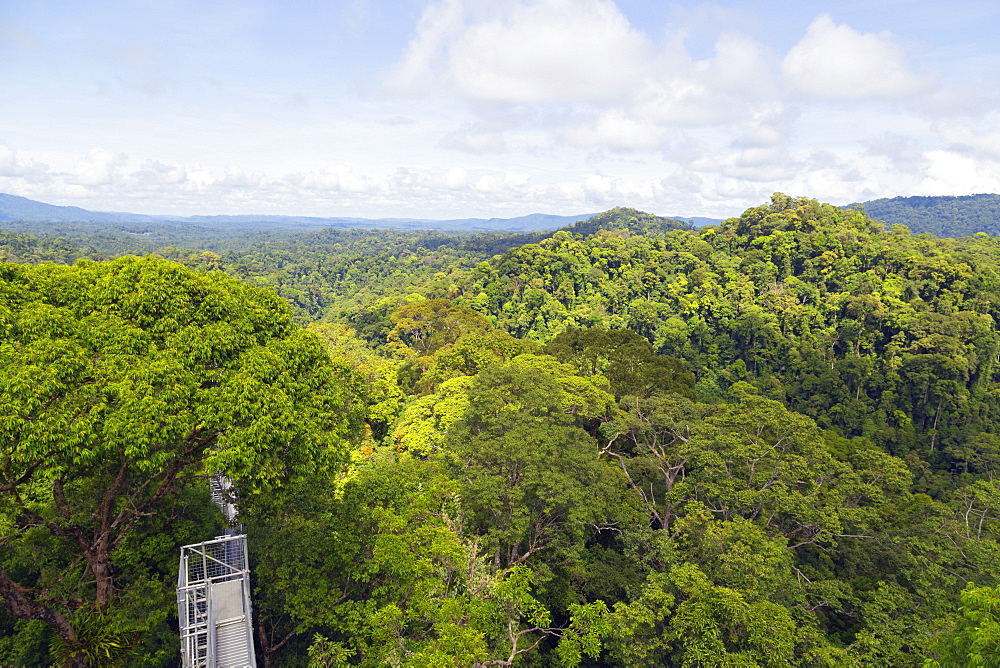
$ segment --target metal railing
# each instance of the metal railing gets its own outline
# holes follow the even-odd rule
[[[181,547],[177,596],[182,662],[183,668],[250,668],[256,666],[253,642],[249,574],[246,536],[231,531],[230,535],[221,536],[209,541]],[[212,495],[231,524],[237,512],[228,480],[221,476],[213,476],[211,480]]]

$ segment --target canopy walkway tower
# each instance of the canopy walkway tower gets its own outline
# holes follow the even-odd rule
[[[252,668],[256,666],[253,641],[248,560],[245,534],[237,527],[210,541],[181,547],[177,592],[182,662],[183,668]],[[231,525],[237,512],[228,479],[220,475],[211,476],[212,496]]]

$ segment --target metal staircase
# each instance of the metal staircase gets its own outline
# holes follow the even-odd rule
[[[183,668],[251,668],[256,666],[253,641],[249,573],[245,534],[239,525],[213,540],[181,547],[177,592],[182,662]],[[229,481],[223,475],[211,476],[211,495],[231,525],[236,516],[237,510]]]

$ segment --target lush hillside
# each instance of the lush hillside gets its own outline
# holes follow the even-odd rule
[[[603,233],[581,238],[562,232],[538,244],[520,247],[478,266],[459,286],[462,301],[494,317],[496,323],[516,336],[544,341],[570,326],[628,328],[645,336],[657,352],[685,359],[698,377],[700,391],[707,396],[719,395],[734,381],[749,380],[767,394],[850,436],[863,435],[882,443],[888,450],[901,454],[920,443],[923,457],[941,457],[941,450],[963,449],[964,430],[981,418],[991,425],[999,416],[986,379],[993,375],[998,342],[994,324],[1000,320],[998,245],[993,239],[936,240],[920,238],[900,229],[885,232],[859,213],[777,196],[771,205],[747,211],[741,217],[697,234],[681,230],[660,238]]]
[[[121,665],[172,665],[176,660],[171,585],[177,546],[217,530],[198,477],[222,469],[236,481],[253,556],[258,652],[267,665],[618,665],[871,666],[989,665],[997,641],[1000,570],[1000,367],[1000,243],[988,236],[944,240],[885,226],[855,211],[776,194],[772,201],[705,230],[623,208],[553,233],[503,236],[326,231],[218,253],[161,249],[190,267],[159,259],[0,266],[0,353],[3,359],[0,426],[0,664],[37,665],[88,660]],[[14,234],[3,246],[20,262],[72,260],[72,247]]]
[[[868,216],[889,225],[896,224],[906,225],[914,233],[930,233],[940,237],[959,237],[982,233],[992,236],[1000,236],[1000,194],[978,194],[969,196],[919,196],[872,200],[861,205]]]

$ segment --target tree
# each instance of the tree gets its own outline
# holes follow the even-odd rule
[[[156,564],[127,564],[124,555],[138,552],[144,529],[159,515],[176,513],[180,494],[190,485],[205,486],[205,474],[220,471],[232,477],[246,506],[258,495],[273,491],[288,477],[335,465],[344,454],[343,439],[351,416],[339,369],[333,367],[316,338],[292,325],[289,310],[275,295],[246,286],[217,272],[196,273],[162,259],[129,257],[106,263],[82,262],[73,267],[0,265],[0,547],[0,599],[15,617],[45,621],[79,663],[94,639],[83,632],[95,615],[114,622],[117,637],[100,641],[113,644],[147,628],[149,610],[118,614],[130,607],[169,605],[167,571]]]
[[[522,355],[509,362],[487,369],[476,376],[469,390],[465,415],[448,430],[443,447],[454,455],[467,511],[468,530],[481,538],[483,548],[492,553],[494,572],[528,562],[581,545],[586,536],[609,516],[602,502],[612,496],[617,480],[612,469],[599,461],[597,444],[577,423],[578,416],[594,415],[608,408],[612,397],[586,379],[574,376],[568,368],[545,356]]]
[[[941,638],[938,660],[929,660],[924,664],[928,668],[937,668],[955,666],[973,666],[994,667],[1000,665],[1000,591],[993,587],[978,587],[970,582],[961,595],[960,613],[955,628]]]
[[[320,324],[312,323],[306,329],[316,334],[333,360],[352,369],[352,377],[356,381],[350,389],[351,397],[363,403],[368,427],[374,440],[383,438],[388,428],[398,415],[403,398],[403,393],[396,380],[400,365],[399,361],[384,358],[367,347],[354,331],[343,325]]]
[[[678,512],[677,506],[682,500],[671,494],[674,484],[685,477],[687,466],[697,445],[692,443],[692,423],[696,434],[709,407],[673,393],[646,398],[629,397],[621,402],[622,411],[600,426],[606,440],[601,452],[621,469],[633,490],[647,509],[649,522],[652,526],[668,531]]]
[[[534,572],[522,565],[494,573],[478,552],[476,543],[461,536],[463,512],[456,482],[444,475],[440,461],[420,459],[385,449],[359,462],[349,478],[338,481],[313,477],[251,517],[251,547],[260,563],[255,609],[266,667],[277,657],[301,656],[310,637],[310,665],[415,666],[440,665],[510,665],[518,656],[535,651],[543,639],[557,635],[563,630],[551,627],[551,613],[532,594]]]
[[[453,304],[449,299],[433,299],[402,306],[390,316],[394,326],[387,336],[389,341],[405,344],[420,356],[428,356],[445,345],[453,343],[463,336],[469,334],[482,334],[492,329],[491,323],[482,315],[464,306]]]
[[[654,392],[673,392],[693,398],[694,375],[687,371],[679,359],[663,355],[655,355],[650,342],[632,330],[607,330],[595,327],[588,329],[569,328],[558,335],[544,348],[544,352],[554,356],[561,361],[573,364],[584,375],[602,374],[608,378],[616,396],[634,395],[644,397]]]

